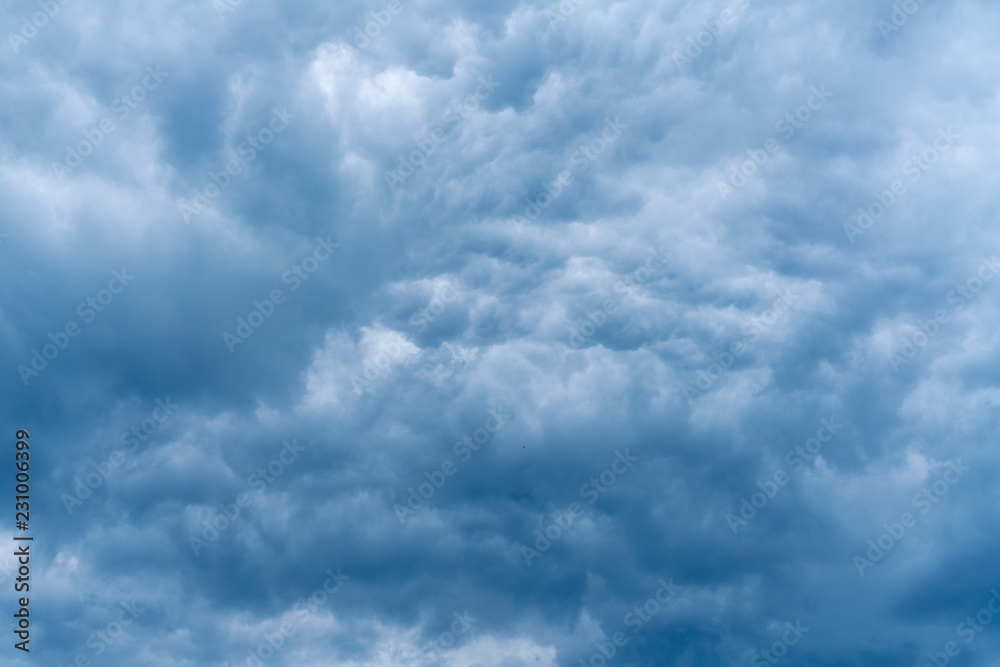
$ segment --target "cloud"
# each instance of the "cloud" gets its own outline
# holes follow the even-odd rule
[[[48,664],[236,665],[550,665],[923,664],[953,640],[967,664],[990,665],[999,647],[988,632],[957,633],[956,627],[985,608],[995,587],[995,478],[997,287],[988,276],[1000,243],[995,227],[997,9],[985,1],[786,4],[770,0],[697,2],[312,3],[174,1],[152,7],[124,3],[32,2],[7,12],[0,61],[0,249],[4,422],[32,433],[33,649]],[[660,580],[675,582],[684,598],[650,613]],[[814,452],[822,419],[844,425]],[[394,508],[411,501],[411,488],[423,502],[404,522]],[[274,474],[287,441],[304,450]],[[636,459],[625,475],[611,469],[618,451]],[[542,552],[535,540],[555,525],[560,535]],[[468,629],[450,631],[458,613],[476,617]],[[177,406],[167,420],[154,417],[163,400]],[[745,500],[755,514],[732,531]],[[120,293],[113,272],[135,276]],[[521,546],[540,552],[528,567]],[[15,576],[0,558],[0,580]]]

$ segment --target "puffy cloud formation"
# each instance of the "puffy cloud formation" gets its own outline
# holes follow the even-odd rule
[[[1000,145],[998,7],[984,0],[787,3],[774,0],[493,2],[192,0],[145,3],[46,0],[6,4],[0,60],[0,240],[3,423],[32,433],[32,654],[4,647],[11,665],[567,667],[581,665],[994,665],[1000,649],[991,623],[999,606],[997,470],[1000,254],[995,177]],[[0,557],[8,610],[17,559]],[[12,470],[0,487],[8,500],[15,494]]]

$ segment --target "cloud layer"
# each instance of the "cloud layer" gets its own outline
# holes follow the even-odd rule
[[[869,665],[996,664],[996,505],[1000,254],[995,177],[1000,144],[998,8],[979,0],[791,3],[765,0],[528,3],[175,1],[156,4],[7,1],[0,61],[0,249],[4,424],[33,434],[33,657],[14,655],[11,665],[284,666]],[[15,562],[0,556],[0,584],[11,585]]]

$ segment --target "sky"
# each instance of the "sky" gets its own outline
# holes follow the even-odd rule
[[[4,520],[0,544],[30,532],[30,653],[15,647],[17,558],[11,545],[0,558],[5,664],[88,667],[313,667],[1000,666],[998,447],[1000,345],[1000,171],[1000,6],[984,0],[927,1],[453,0],[163,0],[3,0],[0,30],[0,411],[6,443],[0,492],[14,515],[16,431],[30,434],[30,531]]]

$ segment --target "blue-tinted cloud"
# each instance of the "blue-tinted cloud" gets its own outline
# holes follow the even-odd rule
[[[160,3],[5,2],[0,68],[0,243],[4,424],[32,432],[32,655],[5,648],[12,664],[185,666],[294,665],[843,665],[995,664],[995,538],[998,406],[997,209],[997,8],[979,0],[786,3],[764,0],[515,3],[179,1]],[[16,577],[10,556],[0,560],[0,584]],[[13,497],[13,470],[1,488]]]

